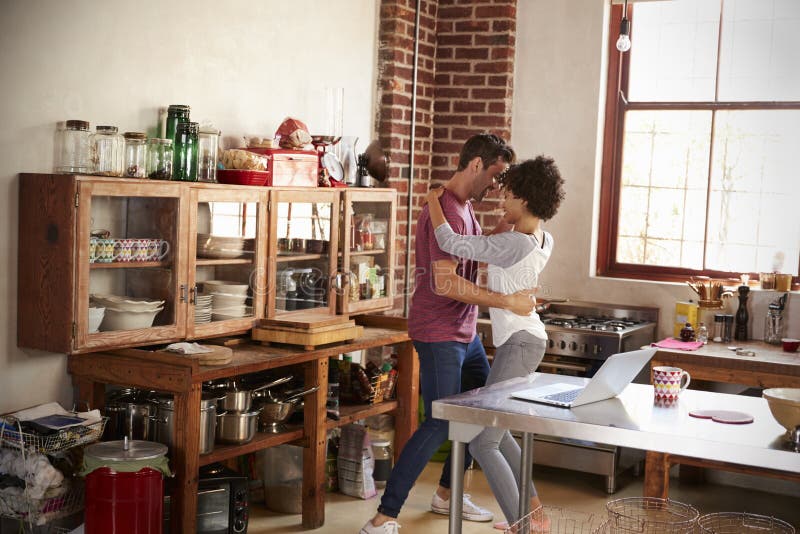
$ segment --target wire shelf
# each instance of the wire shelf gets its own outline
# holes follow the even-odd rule
[[[80,445],[88,444],[100,439],[109,417],[103,417],[97,422],[89,425],[75,426],[63,429],[52,435],[41,435],[22,431],[19,421],[12,417],[0,418],[0,446],[22,449],[23,448],[30,452],[38,452],[42,454],[52,454]]]
[[[22,520],[31,525],[43,525],[53,520],[69,516],[82,510],[84,503],[84,485],[80,478],[68,479],[62,487],[49,491],[43,498],[33,498],[27,495],[22,488],[6,488],[0,492],[0,516]]]
[[[697,533],[703,534],[794,534],[796,529],[789,524],[777,518],[747,513],[723,512],[703,515],[697,521]]]
[[[695,508],[689,505],[667,499],[644,497],[619,498],[608,502],[606,506],[608,512],[610,529],[605,532],[618,533],[659,534],[693,534],[699,513]]]
[[[503,533],[508,534],[546,533],[551,534],[597,534],[600,528],[608,519],[604,516],[599,516],[595,514],[573,511],[558,507],[544,506],[535,509],[508,527]]]

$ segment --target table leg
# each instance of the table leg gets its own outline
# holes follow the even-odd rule
[[[533,454],[534,434],[525,431],[522,436],[520,475],[519,501],[518,508],[519,517],[523,519],[530,511],[530,499],[531,499],[529,482],[531,481],[532,474]]]
[[[302,526],[306,529],[315,529],[323,526],[325,519],[325,485],[326,479],[325,466],[327,453],[326,446],[327,429],[326,424],[326,406],[329,362],[327,358],[310,361],[305,365],[304,382],[305,386],[319,385],[319,390],[306,396],[304,406],[304,432],[307,439],[307,445],[303,450],[302,517]]]
[[[201,383],[194,383],[189,392],[175,394],[173,420],[174,428],[172,453],[174,461],[173,467],[175,474],[174,494],[172,498],[172,509],[171,532],[176,533],[196,532],[199,465],[200,407],[201,395]]]
[[[645,476],[643,492],[645,497],[668,498],[669,488],[669,478],[670,460],[668,454],[660,453],[647,450],[645,462]]]
[[[454,440],[453,439],[451,449],[451,485],[449,527],[448,534],[461,534],[462,530],[463,490],[464,472],[464,460],[466,443]]]
[[[398,407],[395,413],[395,425],[396,431],[394,448],[395,464],[399,458],[400,453],[417,428],[418,424],[419,376],[419,362],[411,341],[399,344],[398,351],[398,374],[396,386],[396,397],[398,401]]]

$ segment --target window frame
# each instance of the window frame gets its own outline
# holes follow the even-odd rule
[[[712,157],[716,110],[763,110],[800,109],[800,102],[794,101],[777,102],[761,101],[709,102],[628,102],[625,97],[628,88],[630,61],[630,53],[619,52],[616,48],[616,41],[619,35],[623,9],[623,5],[611,5],[608,44],[608,64],[599,212],[599,225],[596,270],[597,276],[665,281],[684,281],[691,276],[739,279],[740,272],[620,263],[616,260],[621,186],[621,165],[624,140],[624,116],[627,111],[644,110],[712,110],[712,117],[710,136]],[[628,7],[627,18],[631,21],[630,32],[633,41],[635,30],[633,19],[633,5]],[[707,223],[704,242],[704,262],[707,245]],[[793,284],[800,282],[800,276],[793,276]],[[748,273],[752,279],[758,278],[758,273]],[[718,40],[718,62],[722,31]],[[798,262],[798,273],[800,273],[800,256]]]

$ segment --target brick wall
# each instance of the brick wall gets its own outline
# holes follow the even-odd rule
[[[447,180],[457,166],[458,153],[464,141],[473,134],[488,131],[510,139],[517,0],[422,0],[421,7],[414,174],[412,192],[412,269],[414,265],[413,248],[414,222],[418,217],[424,196],[431,184]],[[395,307],[402,309],[402,289],[405,278],[409,157],[410,145],[414,23],[416,0],[382,0],[380,14],[378,82],[379,102],[376,120],[379,137],[387,148],[391,159],[389,185],[399,191],[397,259],[395,272],[399,297]],[[489,198],[475,207],[482,226],[490,229],[496,221],[497,198]]]

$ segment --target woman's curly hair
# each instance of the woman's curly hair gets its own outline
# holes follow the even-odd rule
[[[557,167],[552,158],[544,156],[533,158],[511,166],[497,179],[500,185],[517,197],[527,202],[526,207],[529,212],[544,221],[551,219],[556,213],[565,196],[565,192],[563,188],[564,182]]]

